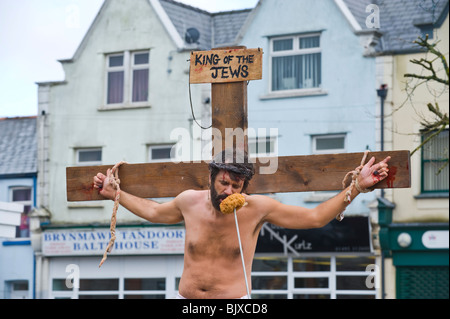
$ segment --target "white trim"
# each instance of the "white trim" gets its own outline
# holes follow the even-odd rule
[[[353,29],[353,31],[357,32],[363,30],[353,15],[346,5],[343,0],[334,0],[334,1]]]
[[[159,17],[162,23],[173,40],[178,48],[179,49],[183,49],[185,45],[183,40],[181,37],[165,11],[158,0],[149,0],[149,1],[156,13]]]

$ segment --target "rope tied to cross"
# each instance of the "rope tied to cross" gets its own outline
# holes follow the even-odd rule
[[[119,167],[123,164],[127,164],[127,162],[121,161],[115,165],[109,172],[107,176],[111,185],[116,191],[114,201],[113,212],[111,218],[110,229],[111,237],[102,259],[99,265],[99,269],[107,258],[107,254],[111,252],[116,238],[115,233],[116,228],[117,212],[118,211],[120,195],[121,191],[120,186],[119,171]]]
[[[351,194],[354,187],[361,193],[365,193],[372,192],[374,189],[365,189],[361,188],[358,181],[358,177],[361,171],[365,164],[369,152],[370,151],[366,150],[361,161],[361,164],[353,170],[349,171],[345,176],[342,182],[343,189],[348,188],[345,194],[344,202],[351,203]],[[337,221],[342,221],[344,218],[344,212],[342,212],[336,216]],[[349,184],[349,179],[351,176],[351,181]]]

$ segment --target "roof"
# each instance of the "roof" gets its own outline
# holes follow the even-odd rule
[[[171,0],[158,0],[181,38],[184,40],[186,32],[189,28],[195,28],[199,31],[200,35],[197,45],[201,49],[208,50],[214,47],[218,47],[226,45],[236,45],[238,41],[237,38],[241,29],[244,25],[252,9],[237,10],[224,12],[212,13],[187,5]]]
[[[366,8],[369,4],[373,4],[377,5],[379,9],[380,25],[381,40],[377,46],[376,51],[381,54],[388,54],[410,52],[419,52],[421,48],[412,42],[423,35],[423,26],[429,26],[435,28],[440,27],[448,14],[449,6],[449,0],[388,0],[343,0],[363,31],[368,30],[366,23],[366,19],[370,14],[370,10],[367,14]]]
[[[36,117],[19,117],[15,118],[0,118],[0,176],[5,175],[37,174],[37,154],[36,121]]]

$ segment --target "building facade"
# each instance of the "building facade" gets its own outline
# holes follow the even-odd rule
[[[98,268],[109,234],[108,230],[113,205],[110,201],[87,202],[66,202],[65,167],[87,165],[114,164],[120,161],[135,163],[166,161],[179,157],[176,146],[179,131],[188,132],[193,143],[201,143],[201,134],[192,139],[192,117],[190,105],[190,90],[194,112],[201,120],[209,91],[201,85],[189,88],[188,63],[191,49],[207,49],[225,42],[234,34],[230,32],[217,39],[211,34],[211,25],[219,18],[224,23],[232,20],[241,25],[250,10],[214,16],[207,12],[171,1],[144,1],[106,0],[72,59],[60,61],[65,71],[65,81],[39,83],[39,192],[38,201],[40,224],[34,231],[33,244],[36,257],[36,298],[172,298],[176,295],[178,280],[182,271],[183,252],[184,234],[183,225],[168,228],[143,221],[121,207],[118,213],[118,234],[125,237],[117,241],[114,251],[102,267]],[[180,15],[190,18],[181,21],[177,19]],[[198,38],[194,30],[202,34]]]
[[[34,255],[30,238],[30,218],[33,210],[36,205],[37,169],[36,117],[22,117],[18,118],[6,118],[0,119],[0,203],[4,203],[1,210],[0,227],[4,224],[17,226],[7,226],[14,232],[5,233],[4,239],[0,234],[0,299],[30,299],[34,297]],[[19,220],[12,216],[13,213],[7,211],[12,203],[23,209]]]
[[[386,150],[395,149],[408,149],[412,151],[419,147],[426,138],[441,128],[439,135],[414,153],[411,158],[411,189],[395,190],[386,191],[385,200],[380,201],[379,208],[380,241],[383,258],[383,293],[386,298],[409,299],[449,299],[449,242],[448,238],[449,208],[448,200],[449,189],[448,152],[448,124],[430,131],[426,131],[426,123],[436,121],[437,117],[428,109],[427,105],[437,103],[442,113],[448,115],[449,107],[448,78],[439,59],[433,62],[433,66],[438,76],[448,80],[446,85],[432,81],[419,85],[423,80],[407,78],[404,74],[429,75],[428,71],[411,61],[424,59],[430,61],[436,57],[431,52],[424,53],[421,47],[413,43],[418,37],[429,38],[429,43],[436,44],[435,48],[444,54],[448,60],[449,44],[448,40],[449,26],[449,1],[442,1],[431,6],[424,6],[418,1],[411,1],[399,11],[399,4],[385,4],[382,8],[391,12],[391,16],[381,16],[381,23],[387,26],[383,31],[387,40],[379,49],[380,55],[377,59],[377,80],[380,86],[386,84],[385,108],[385,126],[383,142]],[[399,24],[398,12],[408,12],[408,19]]]

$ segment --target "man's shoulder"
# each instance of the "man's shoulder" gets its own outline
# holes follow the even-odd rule
[[[259,209],[272,207],[273,205],[278,203],[280,203],[271,197],[266,195],[261,195],[255,194],[257,195],[245,195],[247,203],[248,201],[249,207],[256,207]]]
[[[201,203],[206,200],[207,196],[207,191],[198,190],[194,190],[190,189],[191,190],[186,190],[181,193],[175,198],[175,202],[177,206],[183,213],[183,214],[187,212],[190,208],[195,206]]]
[[[184,191],[177,196],[177,199],[184,200],[197,200],[201,197],[204,197],[207,191],[203,190],[196,190],[190,189]]]

